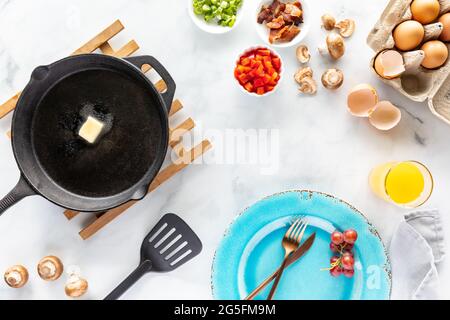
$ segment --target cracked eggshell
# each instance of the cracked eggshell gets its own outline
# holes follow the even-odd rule
[[[371,112],[374,108],[378,101],[378,95],[375,88],[368,84],[359,84],[350,90],[348,95],[347,100],[348,111],[353,115],[359,117],[368,117]]]
[[[379,101],[375,106],[373,110],[369,116],[369,121],[371,125],[380,130],[385,131],[389,130],[395,127],[400,122],[401,118],[401,113],[400,109],[388,101]]]
[[[398,77],[405,71],[405,67],[403,57],[398,51],[394,50],[386,50],[379,53],[376,57],[374,63],[374,68],[378,75],[386,79],[393,79]]]

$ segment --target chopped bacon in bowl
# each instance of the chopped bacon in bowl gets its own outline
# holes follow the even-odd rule
[[[301,32],[299,25],[303,22],[303,9],[300,1],[296,0],[295,1],[286,3],[279,0],[273,0],[270,4],[262,6],[257,18],[257,22],[260,24],[264,24],[269,30],[269,43],[290,42]]]
[[[281,68],[281,58],[271,50],[263,47],[258,47],[247,51],[238,59],[234,72],[235,79],[239,82],[243,89],[252,94],[263,95],[274,90],[280,80]]]

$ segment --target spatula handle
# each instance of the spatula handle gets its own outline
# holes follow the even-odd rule
[[[108,296],[103,299],[106,300],[116,300],[132,286],[145,274],[150,271],[152,267],[152,263],[148,260],[144,260],[136,269],[111,292]]]

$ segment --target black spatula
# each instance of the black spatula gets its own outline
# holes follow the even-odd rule
[[[161,219],[145,238],[141,246],[141,258],[140,265],[115,289],[104,299],[107,300],[113,300],[117,299],[139,279],[148,272],[168,272],[177,268],[190,260],[200,253],[202,249],[202,244],[200,240],[190,227],[177,215],[169,213],[163,216]]]

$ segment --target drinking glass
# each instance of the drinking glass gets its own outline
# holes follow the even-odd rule
[[[369,184],[372,190],[379,198],[405,208],[415,208],[420,206],[426,202],[432,194],[433,186],[433,179],[431,174],[427,167],[421,163],[416,161],[403,161],[401,162],[390,162],[379,165],[372,170],[369,176]]]

